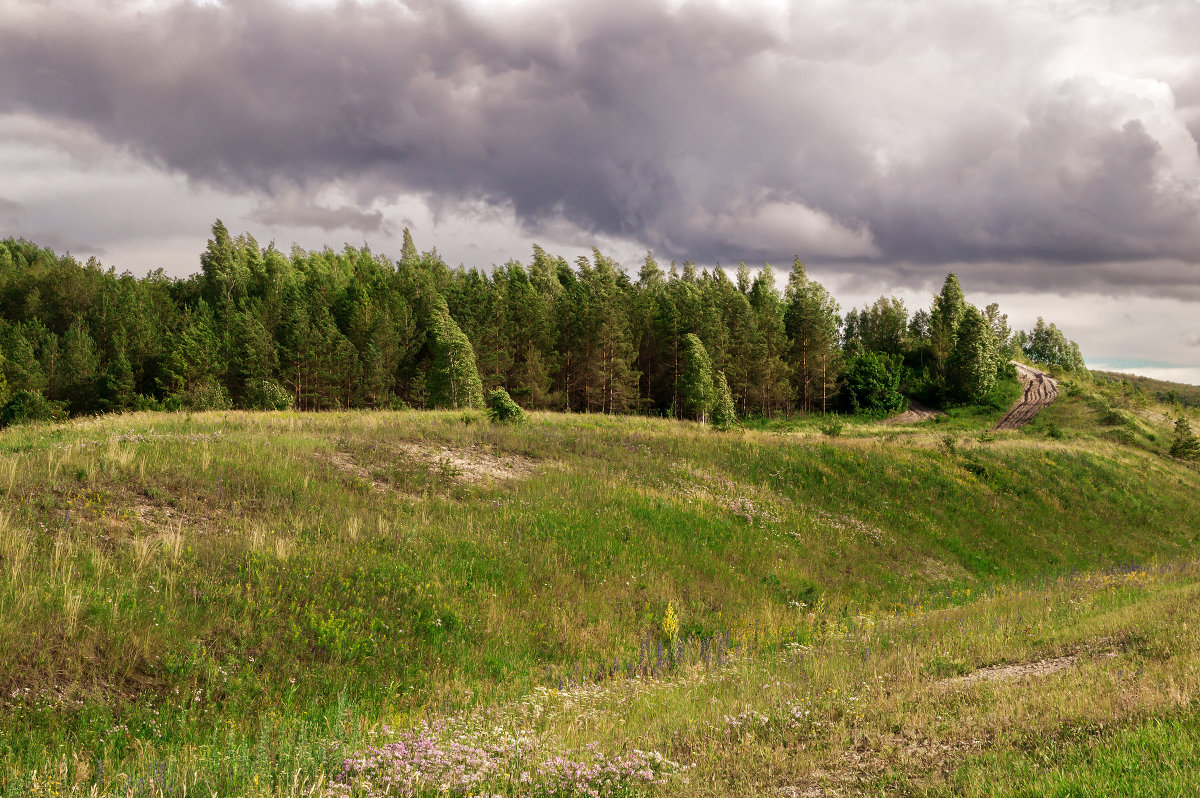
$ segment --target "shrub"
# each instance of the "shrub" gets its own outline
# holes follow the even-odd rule
[[[855,412],[888,413],[902,410],[907,403],[905,397],[899,392],[902,370],[902,358],[896,356],[873,352],[865,352],[851,358],[845,374],[846,395],[851,409]]]
[[[163,404],[152,395],[138,394],[134,396],[132,406],[135,411],[159,411],[163,410]]]
[[[820,428],[823,433],[830,437],[836,437],[841,434],[845,425],[843,421],[836,417],[831,417],[823,423]]]
[[[242,404],[245,409],[254,410],[286,410],[292,408],[294,403],[294,395],[275,380],[264,379],[253,381],[247,385]]]
[[[523,424],[526,420],[526,416],[522,408],[515,402],[504,388],[496,388],[488,393],[486,400],[488,416],[493,423],[502,424]]]
[[[190,387],[179,395],[180,406],[184,409],[194,411],[213,411],[228,410],[232,408],[232,401],[226,388],[218,383],[203,383]]]
[[[48,400],[39,391],[19,390],[0,409],[0,428],[19,424],[57,421],[67,417],[63,403]]]

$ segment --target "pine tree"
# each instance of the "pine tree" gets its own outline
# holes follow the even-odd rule
[[[468,339],[443,304],[435,313],[433,324],[433,358],[429,374],[429,385],[431,400],[435,407],[458,408],[480,408],[483,404],[483,393],[482,384],[476,365],[475,353]]]
[[[684,337],[683,362],[680,378],[680,392],[686,415],[702,422],[706,422],[715,398],[712,364],[703,344],[695,334],[689,333]]]
[[[785,332],[790,343],[787,353],[796,398],[803,411],[810,412],[819,406],[823,413],[831,397],[828,387],[836,381],[841,360],[837,357],[838,319],[838,305],[822,285],[808,278],[803,264],[797,256],[785,290],[786,308],[784,318]]]
[[[1187,420],[1181,415],[1175,423],[1173,440],[1170,449],[1170,455],[1178,459],[1191,460],[1200,459],[1200,441],[1195,434]]]
[[[62,364],[57,374],[59,382],[57,394],[66,401],[72,414],[88,413],[96,409],[96,380],[100,366],[100,356],[94,341],[82,321],[76,320],[68,329],[63,339]]]
[[[955,274],[951,273],[946,277],[941,291],[934,298],[929,320],[930,347],[935,375],[940,382],[945,380],[948,361],[954,350],[959,326],[966,308],[966,302],[958,280]]]
[[[756,331],[755,344],[752,354],[752,371],[756,384],[757,410],[764,415],[769,415],[778,410],[784,409],[788,403],[790,389],[784,357],[789,346],[784,323],[784,306],[775,285],[774,275],[769,265],[765,264],[754,279],[749,296]]]
[[[107,412],[119,412],[130,408],[133,404],[135,384],[132,368],[123,344],[118,347],[116,355],[108,365],[101,382],[100,401],[100,409]]]
[[[17,323],[8,328],[0,339],[0,357],[4,358],[3,372],[7,377],[10,391],[24,390],[40,392],[46,389],[46,379],[41,364],[37,359],[34,344],[27,333],[27,324]],[[43,337],[45,333],[44,328],[38,338]]]
[[[733,399],[727,381],[723,372],[719,371],[715,374],[714,385],[714,400],[712,408],[711,424],[716,430],[730,430],[736,423],[736,411]]]

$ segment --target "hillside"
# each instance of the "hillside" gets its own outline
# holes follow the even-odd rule
[[[1200,407],[1200,386],[1173,382],[1137,375],[1098,370],[1090,370],[1092,377],[1100,382],[1118,384],[1128,383],[1136,390],[1159,402],[1177,402],[1186,407]]]
[[[1198,694],[1194,559],[1200,547],[1200,472],[1167,456],[1170,409],[1111,385],[1066,381],[1059,399],[1022,432],[987,433],[1004,410],[954,409],[944,420],[900,428],[857,417],[827,435],[819,417],[777,428],[716,434],[697,424],[635,417],[534,413],[525,427],[496,427],[476,412],[135,413],[0,431],[0,795],[103,794],[322,794],[347,759],[388,740],[404,743],[388,752],[467,794],[482,787],[505,794],[609,783],[629,792],[676,792],[685,778],[693,794],[820,794],[827,789],[985,795],[1013,783],[1048,792],[1082,778],[1100,791],[1120,784],[1132,751],[1200,741],[1192,697]],[[947,682],[1004,663],[1037,663],[1030,675]],[[1172,783],[1200,783],[1190,770],[1158,775]],[[1112,779],[1088,764],[1097,758],[1113,764]]]

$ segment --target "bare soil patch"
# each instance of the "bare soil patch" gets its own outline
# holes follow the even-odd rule
[[[884,424],[905,424],[918,423],[946,415],[944,412],[934,410],[910,398],[907,410],[884,420]]]
[[[415,457],[438,469],[449,472],[452,477],[461,482],[474,483],[520,479],[529,475],[536,468],[536,461],[524,456],[510,453],[497,453],[480,446],[473,446],[453,448],[443,446],[414,444],[399,444],[396,448],[401,456]]]
[[[531,474],[537,466],[537,461],[522,455],[495,451],[483,446],[448,447],[443,445],[409,442],[400,442],[366,449],[338,450],[320,453],[319,458],[337,471],[355,478],[375,490],[389,490],[396,486],[387,477],[388,464],[398,464],[407,469],[414,468],[446,480],[462,484],[474,484],[521,479]]]

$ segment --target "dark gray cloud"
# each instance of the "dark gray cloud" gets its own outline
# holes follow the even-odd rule
[[[387,229],[383,213],[378,210],[366,212],[350,206],[329,207],[310,201],[297,192],[274,197],[268,202],[262,204],[250,215],[254,220],[274,227],[287,226],[315,227],[326,231],[345,230],[354,230],[367,233],[377,233]]]
[[[482,202],[510,208],[530,235],[565,220],[588,232],[633,239],[668,257],[785,262],[796,252],[813,262],[880,271],[918,282],[948,264],[987,265],[980,278],[996,284],[1018,277],[1029,287],[1200,291],[1200,57],[1200,3],[991,2],[863,0],[850,6],[809,1],[738,8],[701,2],[630,0],[569,4],[531,2],[488,12],[452,1],[295,6],[281,0],[123,5],[0,0],[0,107],[86,129],[137,157],[198,182],[265,198],[255,217],[273,223],[373,232],[386,225],[374,202],[417,191],[435,205]],[[335,184],[351,202],[333,207],[307,199]]]

